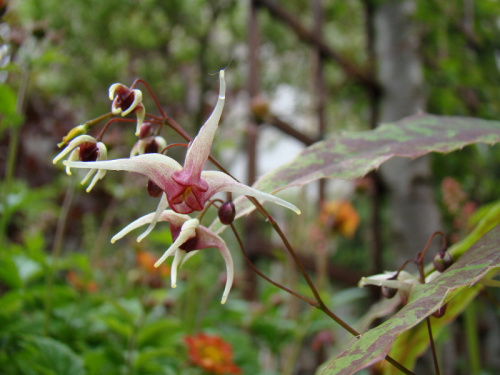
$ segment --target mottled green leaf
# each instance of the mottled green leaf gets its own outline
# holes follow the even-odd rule
[[[500,122],[474,118],[460,117],[438,116],[426,114],[419,114],[396,122],[385,124],[373,130],[339,134],[330,139],[318,142],[305,149],[291,161],[264,175],[254,184],[254,188],[267,192],[276,192],[292,186],[300,186],[322,178],[336,178],[350,180],[362,177],[393,157],[416,158],[432,152],[438,152],[445,153],[460,149],[467,145],[478,143],[494,144],[500,141]],[[252,204],[243,197],[235,201],[237,208],[237,218],[247,214],[254,209]],[[219,230],[221,225],[215,224],[212,229]]]
[[[399,335],[416,325],[435,311],[441,306],[447,302],[464,288],[472,286],[482,279],[490,270],[500,267],[500,226],[496,226],[471,247],[459,260],[446,271],[431,282],[414,288],[410,297],[408,304],[391,318],[377,327],[363,334],[356,340],[342,353],[327,364],[322,374],[352,374],[377,362],[384,358]]]
[[[439,152],[444,153],[460,149],[467,145],[479,142],[493,144],[500,141],[500,122],[473,118],[438,116],[422,114],[403,119],[398,122],[385,124],[373,130],[368,131],[347,133],[316,143],[302,151],[296,158],[262,177],[255,185],[258,189],[266,191],[278,191],[287,187],[303,185],[321,178],[355,179],[364,176],[370,171],[377,168],[384,162],[393,157],[415,158],[433,152]]]

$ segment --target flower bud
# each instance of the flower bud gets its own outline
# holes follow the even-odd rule
[[[227,201],[220,206],[218,210],[218,216],[222,224],[228,225],[231,224],[234,220],[236,212],[234,203],[231,201]]]
[[[444,316],[445,312],[446,312],[447,304],[445,304],[442,306],[431,315],[435,317],[437,318],[441,318],[440,317]]]
[[[60,148],[75,138],[81,135],[83,135],[88,131],[87,126],[83,125],[78,125],[69,131],[67,135],[63,137],[62,142],[58,143],[58,147]]]
[[[453,262],[453,259],[450,253],[446,251],[439,251],[435,256],[433,260],[433,263],[436,270],[440,272],[444,272],[447,268],[451,266]]]
[[[145,122],[141,125],[140,132],[138,138],[141,139],[143,139],[149,137],[153,135],[153,125],[149,122]]]

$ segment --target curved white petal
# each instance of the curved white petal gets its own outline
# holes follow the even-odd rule
[[[174,255],[174,259],[171,268],[171,287],[176,289],[177,269],[181,260],[186,253],[185,251],[181,249],[177,249]]]
[[[129,224],[114,236],[111,240],[112,243],[116,242],[116,240],[120,239],[133,230],[151,222],[156,214],[154,213],[150,213],[136,220]],[[158,221],[167,221],[173,224],[178,226],[182,226],[185,222],[191,219],[188,215],[179,214],[170,210],[166,210],[162,212]]]
[[[255,189],[236,181],[225,173],[217,171],[202,171],[201,177],[206,180],[209,186],[210,193],[214,194],[217,192],[230,192],[241,195],[252,196],[260,200],[264,200],[270,202],[280,205],[300,214],[302,212],[296,206],[282,199],[275,196]]]
[[[221,304],[224,304],[226,301],[232,286],[234,278],[234,267],[232,257],[227,247],[223,241],[222,242],[223,246],[217,247],[222,256],[225,262],[226,266],[226,274],[227,272],[225,288],[222,297]]]
[[[150,223],[155,215],[155,213],[150,213],[136,220],[129,224],[111,238],[111,243],[113,243],[120,239],[133,230],[142,226],[148,223]]]
[[[83,185],[99,170],[95,169],[90,169],[83,179],[82,178],[81,185]]]
[[[143,233],[137,238],[137,242],[139,242],[143,239],[152,231],[159,219],[161,214],[168,206],[168,202],[165,193],[162,193],[160,201],[156,211],[154,214],[153,218],[152,218],[149,226],[144,233]]]
[[[154,267],[158,267],[162,263],[174,252],[188,240],[196,235],[196,230],[199,226],[199,219],[192,219],[185,221],[181,228],[180,234],[170,247],[154,265]]]
[[[139,136],[141,128],[145,118],[145,109],[143,105],[141,104],[139,108],[138,106],[135,112],[137,117],[137,122],[135,135],[138,136]]]
[[[75,148],[71,153],[69,157],[68,158],[69,161],[75,161],[79,159],[79,149],[77,148]],[[66,168],[65,168],[67,175],[72,175],[72,173],[70,167],[66,165]]]
[[[109,99],[112,101],[114,100],[115,92],[118,87],[123,86],[125,86],[120,83],[115,83],[110,86],[108,91],[109,95]]]

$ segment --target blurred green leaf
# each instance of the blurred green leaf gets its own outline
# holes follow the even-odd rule
[[[17,111],[17,95],[13,89],[8,86],[4,84],[0,84],[0,133],[6,129],[11,128],[9,127],[15,128],[22,124],[23,118]]]
[[[19,363],[23,363],[22,367],[23,373],[28,374],[74,375],[86,375],[82,359],[63,343],[48,337],[34,336],[28,336],[25,340],[23,353],[19,355],[23,360],[18,359]]]

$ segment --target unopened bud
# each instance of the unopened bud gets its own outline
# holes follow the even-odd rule
[[[87,130],[87,126],[83,125],[78,125],[69,131],[67,135],[63,137],[62,142],[58,143],[58,147],[60,148],[64,146],[70,142],[70,141],[79,136],[82,135],[86,134]]]
[[[236,212],[234,203],[231,201],[227,201],[220,206],[218,210],[218,216],[222,224],[228,225],[231,224],[234,220]]]
[[[143,139],[149,137],[153,135],[153,127],[151,123],[149,122],[143,122],[140,128],[140,132],[138,137],[139,139]]]
[[[444,305],[439,308],[439,309],[434,312],[433,312],[432,316],[437,317],[435,318],[440,318],[445,315],[446,310],[447,306],[447,304]]]
[[[443,272],[449,267],[453,264],[453,259],[450,253],[446,251],[439,251],[435,256],[433,260],[433,263],[436,270],[440,272]]]

